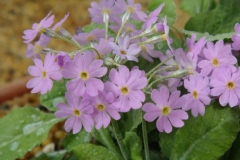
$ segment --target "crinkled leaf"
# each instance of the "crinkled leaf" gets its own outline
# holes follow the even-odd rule
[[[149,11],[153,11],[154,10],[163,3],[165,3],[165,5],[162,10],[160,14],[160,17],[163,18],[166,16],[167,18],[168,24],[173,24],[176,20],[177,16],[176,15],[176,8],[175,4],[173,0],[152,0],[149,4],[148,9]]]
[[[171,155],[170,159],[175,160],[189,160],[194,159],[197,157],[201,157],[201,159],[218,159],[224,152],[230,148],[232,143],[236,137],[239,130],[240,129],[239,125],[238,110],[236,113],[236,110],[231,108],[225,108],[221,107],[215,102],[215,106],[211,105],[206,107],[206,112],[204,116],[198,116],[197,118],[191,117],[186,121],[184,127],[177,130],[175,137],[175,141]]]
[[[64,81],[55,81],[53,85],[53,87],[51,91],[46,93],[46,94],[40,96],[40,103],[48,109],[48,110],[52,111],[56,111],[58,109],[55,107],[58,103],[65,102],[65,94],[66,90],[65,83]]]
[[[206,12],[211,10],[216,6],[216,2],[213,0],[182,0],[180,6],[181,9],[187,12],[192,16],[193,16],[202,12]]]
[[[47,153],[43,153],[39,155],[35,158],[32,160],[59,160],[63,159],[63,158],[67,152],[65,151],[67,150],[62,150],[60,151],[53,152]]]
[[[61,119],[56,119],[53,114],[47,114],[40,111],[36,109],[28,107],[20,108],[14,110],[6,116],[0,119],[0,155],[1,159],[6,160],[16,159],[17,158],[22,157],[30,150],[35,146],[41,143],[47,136],[50,128],[56,123],[61,121]]]
[[[240,142],[240,132],[239,132],[236,139],[234,141],[231,148],[226,152],[225,153],[219,160],[239,160],[240,158],[240,144],[239,146]]]
[[[142,142],[139,136],[134,132],[125,132],[125,137],[124,142],[129,151],[130,151],[131,155],[131,159],[136,160],[142,160],[141,154],[142,146]]]
[[[107,128],[102,128],[98,130],[94,128],[91,133],[94,138],[101,143],[111,151],[115,153],[118,157],[121,157],[120,152],[120,151],[117,147],[113,141],[113,136],[112,138],[109,131],[109,127]]]
[[[191,36],[193,33],[196,34],[196,39],[198,40],[203,37],[206,37],[206,40],[209,41],[215,41],[219,40],[230,39],[235,32],[226,33],[214,35],[210,35],[209,33],[203,33],[192,31],[185,30],[181,30],[181,32],[185,33],[187,35]]]
[[[80,144],[89,143],[92,139],[92,138],[91,134],[87,132],[83,129],[78,133],[76,134],[72,134],[71,132],[67,134],[67,135],[64,139],[62,143],[63,147],[70,152],[71,150],[72,152],[72,148]]]
[[[214,35],[222,33],[227,33],[234,32],[234,25],[238,22],[240,21],[240,14],[239,10],[240,2],[239,0],[220,0],[219,4],[217,6],[214,10],[209,11],[198,14],[190,19],[187,23],[185,27],[186,31],[187,30],[195,31],[203,33],[207,32],[212,35]]]
[[[124,124],[125,130],[126,132],[131,131],[132,131],[137,128],[140,123],[141,125],[142,119],[142,109],[138,109],[136,110],[130,110],[127,114],[127,119],[125,125]]]
[[[118,157],[111,151],[104,147],[91,144],[81,144],[73,148],[73,152],[76,157],[80,160],[82,159],[83,160],[118,160]]]
[[[160,144],[161,151],[165,157],[170,157],[173,149],[174,144],[174,140],[177,129],[174,128],[172,132],[168,134],[164,133],[159,133],[160,140],[159,144]]]

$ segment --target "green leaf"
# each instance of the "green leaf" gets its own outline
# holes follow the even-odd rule
[[[127,118],[126,122],[124,126],[126,132],[131,131],[132,131],[137,128],[140,123],[141,125],[142,119],[142,109],[139,109],[135,110],[130,110],[127,114]]]
[[[39,155],[35,158],[32,160],[58,160],[63,159],[64,155],[65,157],[66,151],[67,150],[62,150],[60,151],[53,152],[47,153],[43,153]]]
[[[53,87],[51,91],[46,93],[46,94],[40,96],[40,103],[44,106],[50,111],[55,111],[58,109],[54,106],[56,106],[56,104],[63,102],[65,102],[65,94],[66,90],[65,83],[64,81],[55,81],[53,85]]]
[[[229,108],[225,108],[221,107],[215,102],[215,106],[211,105],[206,107],[206,112],[204,116],[199,116],[195,118],[191,116],[185,123],[184,127],[177,130],[175,137],[175,141],[171,155],[170,159],[175,160],[189,160],[194,159],[197,157],[201,157],[201,159],[218,159],[224,152],[230,148],[232,143],[236,137],[238,132],[240,128],[239,125],[239,121],[238,114],[235,109]]]
[[[92,30],[97,28],[102,29],[106,28],[105,27],[105,24],[100,24],[92,23],[88,25],[85,25],[83,28],[84,33],[85,32],[89,32],[88,33],[92,31]]]
[[[98,130],[94,128],[91,133],[93,137],[105,146],[111,151],[115,153],[118,157],[121,157],[120,151],[117,147],[113,141],[113,136],[112,138],[109,131],[109,127],[107,128],[102,128]]]
[[[177,130],[177,129],[174,128],[172,132],[168,134],[164,133],[159,133],[160,140],[159,145],[160,143],[161,152],[162,152],[164,156],[169,158],[171,156],[174,144],[175,135]]]
[[[136,160],[142,160],[141,154],[142,146],[142,142],[139,136],[134,132],[127,132],[126,131],[125,136],[124,142],[126,146],[129,150],[131,154],[131,159]]]
[[[72,134],[71,132],[67,134],[67,135],[64,139],[62,143],[63,147],[68,151],[70,151],[68,152],[72,151],[72,148],[80,144],[89,143],[91,142],[92,138],[91,134],[87,132],[83,129],[78,133],[76,134]]]
[[[192,16],[193,16],[202,12],[206,12],[212,10],[216,5],[215,1],[213,0],[182,0],[180,5],[180,9],[181,9],[187,12]]]
[[[165,5],[162,10],[159,17],[164,18],[166,15],[167,17],[168,24],[173,24],[176,20],[177,16],[176,15],[176,8],[175,4],[173,0],[152,0],[149,4],[148,9],[149,11],[153,11],[154,10],[158,7],[163,3],[165,3]]]
[[[73,152],[76,157],[80,160],[82,159],[83,160],[117,160],[119,159],[115,154],[104,147],[99,146],[91,144],[81,144],[73,148]]]
[[[0,155],[1,159],[7,160],[19,158],[24,156],[27,151],[31,150],[35,146],[41,143],[47,137],[49,130],[53,125],[62,120],[63,119],[56,119],[53,114],[47,114],[40,111],[36,109],[28,107],[20,108],[14,110],[6,116],[0,120]]]
[[[214,35],[209,35],[209,33],[203,33],[192,31],[190,31],[182,29],[181,32],[185,33],[186,35],[190,35],[190,37],[193,33],[196,34],[196,40],[198,40],[203,37],[206,37],[206,40],[209,41],[215,41],[219,40],[230,39],[235,32],[226,33]]]
[[[219,4],[218,5],[215,9],[208,12],[205,12],[198,14],[190,19],[187,23],[185,27],[186,31],[187,30],[195,31],[203,33],[207,32],[211,35],[215,35],[217,34],[234,32],[234,25],[238,22],[240,21],[240,14],[239,10],[240,2],[239,0],[220,0]]]

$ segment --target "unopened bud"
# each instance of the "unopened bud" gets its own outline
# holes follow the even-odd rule
[[[60,36],[54,31],[52,29],[46,28],[44,32],[44,34],[50,38],[56,38]]]
[[[62,36],[68,39],[72,39],[72,35],[66,30],[63,28],[61,28],[58,32],[60,36]]]
[[[114,65],[114,61],[111,57],[108,57],[104,58],[104,64],[108,66],[110,65]]]
[[[193,73],[193,70],[189,68],[189,69],[178,70],[174,72],[173,73],[171,76],[173,78],[182,78],[188,76]]]
[[[122,18],[122,24],[123,24],[127,23],[130,17],[131,13],[127,12],[126,11]]]

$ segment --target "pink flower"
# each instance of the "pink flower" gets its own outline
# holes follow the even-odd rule
[[[103,18],[104,20],[104,16],[109,16],[109,22],[112,22],[119,17],[117,17],[120,13],[121,15],[121,10],[120,10],[115,6],[115,2],[112,0],[101,0],[99,4],[95,2],[91,2],[91,8],[88,9],[89,12],[93,22],[100,24],[102,24],[104,23]]]
[[[99,96],[91,97],[92,101],[91,105],[92,104],[94,106],[95,112],[96,115],[94,117],[96,129],[100,129],[102,127],[106,128],[110,123],[111,119],[112,118],[116,120],[119,120],[120,118],[120,114],[119,114],[117,109],[112,107],[112,104],[115,100],[114,95],[110,92],[102,92],[100,91],[98,95]]]
[[[73,61],[69,61],[65,62],[63,71],[62,72],[64,78],[69,78],[73,79],[69,81],[66,86],[68,91],[72,92],[75,96],[82,96],[86,93],[91,96],[96,96],[98,95],[98,91],[102,91],[104,89],[104,85],[102,81],[99,78],[103,76],[107,73],[107,68],[105,67],[101,67],[104,61],[100,60],[94,60],[93,54],[92,54],[88,52],[84,55],[81,54],[83,53],[77,53],[75,56]]]
[[[129,12],[130,13],[132,18],[136,20],[139,20],[144,22],[146,20],[147,16],[142,10],[141,12],[141,5],[139,4],[134,4],[134,0],[127,0],[127,4],[125,1],[126,0],[117,0],[116,4],[118,8],[124,12],[125,11]]]
[[[105,85],[105,90],[114,93],[116,99],[113,105],[114,107],[119,109],[119,111],[124,112],[128,112],[131,108],[136,109],[138,109],[142,107],[142,102],[146,101],[145,100],[145,94],[140,90],[145,87],[147,83],[147,79],[143,73],[143,72],[138,69],[132,69],[130,72],[129,69],[125,66],[120,66],[118,70],[114,69],[111,70],[109,75],[110,81],[106,82]]]
[[[143,26],[143,28],[147,29],[146,30],[151,28],[152,24],[156,23],[158,19],[158,16],[160,13],[165,4],[166,3],[162,3],[160,6],[150,13],[148,17]]]
[[[64,18],[59,21],[59,22],[54,25],[52,29],[55,31],[59,31],[60,30],[63,23],[65,22],[69,15],[69,11],[64,17]]]
[[[199,41],[195,43],[196,39],[196,34],[192,34],[191,37],[192,38],[187,38],[186,43],[188,48],[188,52],[192,52],[194,57],[198,56],[202,50],[202,49],[205,45],[207,41],[205,37],[202,37]]]
[[[190,93],[187,94],[183,96],[186,100],[186,102],[184,106],[183,107],[184,110],[188,110],[191,109],[191,112],[194,117],[198,117],[198,113],[202,115],[203,116],[205,112],[205,106],[203,105],[209,105],[211,101],[210,96],[209,98],[210,90],[209,85],[209,81],[208,77],[202,77],[201,75],[195,74],[189,76],[189,80],[185,79],[184,82],[184,86]]]
[[[102,39],[105,35],[105,30],[103,30],[96,28],[97,29],[93,29],[90,33],[78,33],[78,35],[75,35],[74,38],[74,40],[75,38],[78,43],[79,41],[79,44],[83,45],[88,44],[92,42],[95,42],[100,40],[101,37]]]
[[[238,22],[236,25],[235,23],[235,28],[234,28],[236,33],[238,34],[233,35],[232,38],[233,42],[232,46],[234,50],[240,50],[240,25]]]
[[[89,99],[82,99],[82,100],[78,97],[76,97],[70,94],[71,93],[66,93],[65,96],[68,104],[64,103],[60,103],[55,106],[60,109],[53,114],[58,118],[68,118],[65,123],[64,126],[65,130],[69,133],[72,129],[73,130],[73,134],[79,133],[83,125],[85,129],[87,132],[91,132],[94,122],[92,117],[91,116],[92,112],[93,114],[93,107],[90,103]]]
[[[211,77],[210,86],[212,87],[211,91],[211,95],[214,96],[219,96],[219,101],[222,106],[226,106],[229,102],[230,107],[234,107],[234,106],[238,105],[238,104],[240,97],[240,68],[237,69],[237,71],[233,72],[228,68],[219,68],[214,71]]]
[[[184,98],[180,97],[180,91],[175,91],[171,94],[170,94],[168,89],[164,86],[162,87],[161,87],[159,91],[157,90],[153,90],[151,94],[151,99],[152,99],[154,103],[145,103],[142,110],[146,112],[144,116],[144,119],[149,122],[153,122],[156,118],[158,118],[157,123],[157,129],[161,132],[165,131],[166,133],[170,133],[172,130],[172,126],[176,127],[178,128],[183,127],[184,123],[182,120],[184,120],[188,119],[188,115],[185,111],[181,109],[185,103],[186,102]]]
[[[24,32],[24,36],[22,38],[24,39],[24,43],[29,43],[38,35],[36,34],[42,30],[42,29],[50,27],[52,25],[54,17],[54,15],[50,16],[51,12],[49,12],[47,16],[43,19],[39,22],[41,23],[35,23],[32,25],[32,29],[26,30]]]
[[[36,66],[29,66],[28,70],[31,75],[35,77],[27,82],[29,83],[26,84],[27,88],[33,88],[31,92],[31,93],[35,93],[40,92],[41,94],[45,94],[46,92],[51,90],[53,84],[52,79],[55,80],[60,80],[62,77],[62,75],[60,71],[60,68],[55,60],[55,55],[53,54],[48,53],[45,58],[44,62],[44,66],[40,59],[36,58],[33,60],[35,65]]]
[[[117,44],[113,42],[109,42],[109,44],[112,48],[113,49],[113,53],[119,56],[120,56],[121,59],[127,59],[129,60],[138,62],[138,58],[137,60],[136,56],[140,51],[141,50],[139,46],[136,44],[131,44],[130,46],[130,39],[128,36],[124,38],[123,37],[119,37],[118,46]]]
[[[205,59],[201,60],[198,64],[198,67],[201,68],[201,74],[204,76],[206,76],[212,73],[216,68],[223,67],[227,67],[231,68],[232,71],[234,71],[237,69],[233,65],[237,63],[237,59],[232,54],[231,46],[229,45],[224,45],[224,43],[221,39],[220,41],[217,41],[215,45],[211,42],[209,42],[207,43],[207,47],[203,49],[203,51]]]
[[[43,51],[44,47],[46,47],[47,43],[48,44],[50,40],[51,39],[43,34],[42,33],[38,41],[33,45],[31,43],[27,44],[27,48],[26,55],[27,58],[33,57],[36,58],[40,58],[39,54]]]

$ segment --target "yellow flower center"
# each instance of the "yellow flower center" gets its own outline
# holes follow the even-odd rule
[[[141,47],[140,45],[141,51],[146,52],[147,50],[146,46],[145,45],[141,45]]]
[[[122,50],[120,52],[122,55],[126,55],[126,51]]]
[[[42,50],[43,49],[41,45],[35,45],[34,48],[34,53],[36,54],[40,54],[40,53]]]
[[[230,80],[227,84],[227,88],[230,90],[234,89],[235,87],[235,83],[231,81]]]
[[[213,58],[212,61],[213,66],[218,67],[219,65],[219,61],[215,58]]]
[[[121,88],[121,92],[123,95],[127,95],[129,92],[128,88],[124,86],[124,87]]]
[[[103,16],[104,14],[108,14],[109,15],[110,14],[110,10],[108,9],[103,9],[102,12]]]
[[[196,99],[197,99],[198,95],[197,91],[194,90],[192,93],[193,98]]]
[[[80,73],[80,78],[83,80],[87,80],[89,77],[88,73],[84,71]]]
[[[98,110],[101,111],[105,110],[105,106],[102,104],[98,104],[97,107]]]
[[[165,34],[161,35],[161,37],[162,41],[166,41],[167,40],[167,36],[168,35]]]
[[[162,110],[161,111],[162,115],[166,116],[167,115],[171,112],[171,108],[168,106],[164,106]]]
[[[133,7],[129,6],[127,8],[127,12],[132,13],[136,12],[135,11]]]
[[[73,112],[76,117],[79,117],[81,114],[82,113],[78,110],[76,109],[75,108]]]
[[[47,71],[42,71],[42,77],[45,78],[46,78],[47,73],[45,72]]]

